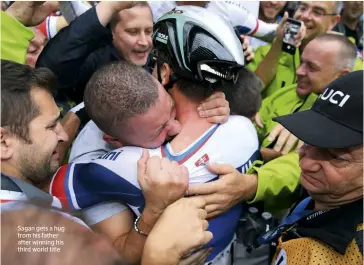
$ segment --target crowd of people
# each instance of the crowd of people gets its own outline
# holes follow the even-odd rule
[[[207,265],[363,264],[363,27],[362,23],[363,5],[362,1],[249,1],[105,1],[15,2],[3,1],[1,15],[1,240],[1,261],[5,264],[78,264]],[[64,227],[58,239],[63,242],[59,252],[23,251],[19,246],[19,227]],[[291,18],[300,26],[294,40],[294,54],[286,52],[284,37]],[[39,237],[28,237],[28,246],[39,245]]]

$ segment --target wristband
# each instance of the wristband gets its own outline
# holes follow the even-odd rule
[[[79,119],[80,119],[80,123],[83,125],[87,123],[90,119],[85,109],[86,108],[82,108],[79,110],[74,112],[75,116],[76,114]]]
[[[90,119],[85,109],[85,107],[84,102],[81,103],[71,109],[70,108],[70,112],[72,112],[79,118],[81,125],[83,125],[87,123]]]
[[[145,233],[138,228],[138,223],[141,217],[142,216],[138,216],[134,222],[134,228],[136,231],[137,232],[141,235],[146,237],[149,235]]]

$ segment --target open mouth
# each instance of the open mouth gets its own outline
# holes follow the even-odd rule
[[[147,50],[143,51],[133,51],[134,54],[141,58],[142,58],[148,55],[148,51],[150,50]]]
[[[297,83],[297,90],[299,91],[303,91],[307,89],[307,85],[303,83],[299,83],[301,84]]]
[[[276,7],[271,6],[273,7],[268,7],[265,9],[269,12],[276,12],[280,10]]]
[[[306,83],[302,81],[298,81],[297,84],[298,87],[301,87],[306,85]]]
[[[314,29],[314,26],[310,25],[308,25],[305,23],[306,30],[310,30]]]
[[[302,82],[297,82],[296,92],[300,95],[300,94],[308,91],[309,85],[307,82],[304,82],[300,81]]]

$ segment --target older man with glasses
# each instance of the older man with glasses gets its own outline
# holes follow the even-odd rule
[[[301,41],[297,41],[297,49],[294,55],[282,52],[282,44],[284,32],[284,26],[289,14],[285,14],[277,30],[277,36],[272,44],[260,47],[255,52],[255,57],[248,67],[256,73],[264,83],[265,87],[262,93],[263,99],[285,86],[295,84],[297,78],[295,73],[300,64],[300,57],[304,49],[309,42],[321,34],[331,31],[336,24],[340,21],[340,2],[330,1],[314,1],[310,2],[306,1],[302,1],[299,6],[293,18],[300,21],[305,29],[305,35],[297,36]],[[356,71],[363,68],[363,62],[358,58],[355,68]]]
[[[297,48],[294,56],[288,53],[282,52],[282,47],[284,31],[284,25],[288,17],[287,11],[277,30],[277,36],[272,45],[268,45],[260,47],[255,51],[255,58],[248,66],[251,70],[255,71],[256,75],[262,80],[264,84],[262,94],[263,99],[282,89],[293,85],[297,83],[297,70],[301,64],[301,56],[304,49],[311,40],[329,31],[331,31],[340,19],[340,12],[341,6],[340,2],[331,1],[321,2],[311,1],[313,2],[301,1],[293,18],[300,21],[302,25],[301,33],[297,35]],[[281,138],[284,131],[282,126],[278,124],[276,127],[271,130],[270,141],[273,143]],[[363,60],[357,56],[355,64],[354,70],[363,70]],[[275,145],[275,149],[278,153],[284,149],[285,144],[280,145],[282,146]],[[256,124],[261,127],[258,117],[256,117]],[[293,145],[285,147],[291,151]]]

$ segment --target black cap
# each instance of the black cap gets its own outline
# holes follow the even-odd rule
[[[292,114],[279,117],[273,119],[281,124],[293,134],[305,143],[322,148],[345,148],[363,144],[363,71],[356,71],[347,74],[330,83],[323,93],[318,98],[310,109]]]

